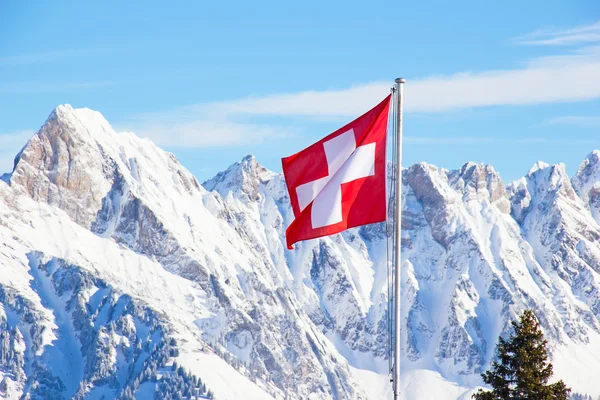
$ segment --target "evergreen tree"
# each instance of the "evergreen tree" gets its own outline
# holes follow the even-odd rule
[[[526,309],[521,316],[519,322],[512,321],[513,331],[507,341],[500,336],[497,348],[497,360],[493,362],[491,370],[482,374],[484,382],[492,387],[492,392],[480,390],[472,397],[477,400],[568,400],[571,391],[561,380],[553,384],[547,384],[553,373],[553,366],[548,360],[547,344],[533,311]]]
[[[8,391],[8,377],[4,377],[0,383],[0,395],[5,396],[7,395]]]

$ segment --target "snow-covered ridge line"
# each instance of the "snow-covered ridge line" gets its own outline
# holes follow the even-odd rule
[[[0,326],[11,326],[10,336],[0,336],[14,350],[0,354],[0,389],[19,395],[49,381],[60,398],[76,391],[84,397],[147,396],[158,390],[168,399],[173,388],[186,384],[190,396],[203,389],[197,378],[220,399],[307,399],[382,399],[387,387],[387,337],[386,236],[383,224],[360,227],[335,236],[304,242],[291,252],[285,249],[284,231],[293,218],[283,177],[264,168],[250,155],[201,185],[172,155],[131,133],[117,134],[99,112],[60,105],[18,155],[14,171],[0,182],[0,266],[8,272],[0,275],[0,289],[5,293],[2,307]],[[522,309],[533,307],[548,337],[558,376],[580,393],[600,394],[593,372],[600,369],[600,188],[600,153],[592,152],[571,180],[563,167],[538,163],[524,178],[505,186],[494,167],[470,163],[453,172],[421,162],[403,170],[403,359],[405,393],[424,398],[467,398],[481,382],[479,375],[491,362],[497,338]],[[68,336],[73,365],[83,365],[82,378],[62,373],[50,363],[52,339],[60,347]],[[140,355],[131,332],[147,337],[148,354],[160,354],[149,369],[138,369]],[[86,320],[97,339],[92,346],[76,325]],[[160,322],[160,328],[146,328],[134,319],[139,314]],[[86,374],[91,364],[101,365],[102,377]],[[112,304],[113,312],[100,312],[103,303]],[[85,311],[85,318],[73,318],[75,310]],[[119,306],[121,297],[136,306]],[[175,362],[183,370],[171,371]],[[384,389],[374,392],[373,384]]]

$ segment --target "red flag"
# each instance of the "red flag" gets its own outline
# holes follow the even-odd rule
[[[282,159],[283,170],[295,218],[286,231],[286,242],[289,249],[298,241],[335,234],[352,227],[385,221],[386,217],[386,136],[390,98],[391,94],[374,108],[352,122],[334,132],[318,142],[291,156]]]

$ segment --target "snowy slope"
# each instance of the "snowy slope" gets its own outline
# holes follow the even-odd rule
[[[386,237],[384,224],[361,227],[335,236],[300,243],[294,251],[285,250],[284,231],[293,218],[283,177],[262,167],[251,155],[201,185],[173,156],[131,133],[117,134],[97,111],[59,106],[17,156],[14,170],[0,180],[0,355],[0,397],[17,398],[24,392],[37,399],[50,392],[57,398],[146,398],[156,392],[161,399],[180,393],[187,397],[211,392],[219,399],[379,399],[389,396],[387,332]],[[533,307],[546,333],[558,375],[579,392],[600,395],[593,371],[600,370],[600,229],[596,218],[600,215],[600,158],[594,151],[571,181],[562,167],[538,163],[524,178],[506,187],[493,167],[470,163],[453,172],[423,163],[409,167],[403,173],[403,391],[407,399],[468,399],[492,359],[497,338],[522,309]]]
[[[2,223],[23,247],[7,257],[21,259],[17,266],[26,277],[32,275],[27,255],[57,258],[75,268],[87,268],[102,255],[97,263],[112,273],[121,260],[106,249],[116,248],[125,256],[153,262],[166,274],[195,286],[204,299],[203,315],[184,312],[187,327],[180,338],[169,334],[156,339],[160,342],[177,343],[177,347],[159,355],[158,370],[175,362],[189,371],[201,371],[207,387],[222,398],[237,398],[240,393],[284,398],[287,392],[294,392],[303,397],[328,398],[335,396],[364,398],[363,389],[355,382],[347,364],[310,320],[283,283],[290,273],[279,271],[229,222],[234,216],[217,195],[208,192],[169,154],[131,134],[117,135],[100,114],[87,109],[75,110],[68,106],[60,106],[50,116],[44,125],[18,155],[15,169],[2,185],[7,199],[3,209],[30,224],[36,233],[35,239],[3,215]],[[132,271],[102,277],[103,284],[134,298],[134,289],[150,294],[161,292],[129,276],[152,276],[153,272]],[[149,312],[172,316],[172,311],[164,309],[165,303],[181,304],[181,299],[164,295]],[[111,367],[107,374],[116,376],[108,385],[124,392],[129,372],[122,373]],[[98,379],[91,370],[82,372],[90,394],[108,378],[104,375]],[[37,300],[36,306],[48,314],[57,307],[63,317],[61,302]],[[227,387],[240,379],[251,379],[260,390],[246,390],[244,385]],[[94,324],[97,331],[113,321],[114,314],[99,314],[100,322]],[[102,363],[119,365],[120,356],[114,348]],[[46,371],[54,369],[43,364],[48,357],[28,361]],[[26,389],[37,383],[25,368]],[[218,358],[205,358],[195,347],[217,354]],[[85,346],[82,332],[66,329]],[[93,315],[95,308],[83,299],[81,307]],[[132,358],[124,355],[121,363],[125,368]],[[49,222],[54,214],[62,216],[54,225]],[[51,286],[46,289],[48,297],[56,298]],[[135,296],[144,304],[150,300],[140,294]],[[57,384],[57,391],[67,395],[71,393]],[[191,355],[185,352],[184,344],[193,346]],[[65,228],[79,233],[63,234]],[[184,296],[186,301],[193,301],[192,294]],[[55,376],[63,383],[69,377]],[[32,202],[31,210],[21,208]],[[71,259],[78,252],[82,258]],[[102,275],[95,269],[94,278]]]
[[[157,262],[123,247],[112,241],[100,237],[72,222],[64,212],[21,196],[15,197],[7,185],[0,183],[0,237],[3,244],[0,253],[0,263],[3,269],[0,279],[4,311],[9,310],[8,327],[21,333],[22,362],[20,371],[11,377],[21,377],[8,384],[17,391],[24,386],[26,390],[45,398],[50,390],[41,383],[36,373],[52,373],[53,387],[61,388],[59,381],[65,385],[65,390],[56,390],[58,398],[71,397],[84,382],[83,392],[88,391],[89,398],[95,398],[94,393],[102,392],[109,398],[116,397],[149,367],[143,364],[155,357],[159,365],[148,368],[152,373],[165,374],[174,361],[191,372],[205,359],[210,361],[212,373],[228,376],[226,383],[219,376],[211,381],[210,389],[224,398],[238,398],[242,395],[257,399],[273,398],[218,357],[203,340],[196,324],[214,317],[205,292],[195,283],[168,272]],[[160,360],[164,345],[167,360]],[[229,387],[229,381],[238,383],[234,388]],[[39,393],[32,389],[42,387]]]
[[[544,243],[537,243],[519,209],[519,181],[506,190],[499,176],[492,167],[469,163],[458,171],[446,171],[427,164],[417,164],[404,171],[403,258],[404,369],[434,371],[445,379],[466,387],[481,385],[479,375],[489,364],[499,334],[506,331],[510,320],[526,307],[535,309],[548,335],[552,350],[565,364],[577,365],[578,357],[569,357],[567,349],[575,346],[598,355],[598,303],[598,262],[591,258],[583,268],[589,275],[581,285],[571,286],[551,265],[551,257],[542,258],[540,252],[556,255],[548,240],[554,232],[532,229],[546,239]],[[385,233],[383,225],[364,227],[334,237],[305,242],[294,252],[285,252],[283,233],[291,217],[282,177],[265,170],[252,157],[248,157],[204,184],[205,188],[219,192],[232,209],[237,209],[245,221],[240,225],[262,230],[252,238],[257,243],[261,243],[280,259],[285,257],[295,274],[293,285],[299,298],[303,299],[313,319],[354,367],[379,372],[386,372],[385,345],[387,288],[385,284]],[[578,222],[592,235],[600,231],[591,216],[576,208],[563,215],[556,211],[553,215],[568,222],[572,214],[585,219]],[[589,393],[600,392],[600,388],[591,378],[582,383],[579,375],[564,367],[562,378]],[[531,220],[547,225],[552,215],[544,208]],[[599,356],[586,360],[591,371],[600,367]],[[552,178],[539,179],[540,193],[551,190],[540,187],[552,183]],[[531,204],[530,214],[542,204]],[[264,237],[280,239],[264,241]],[[588,244],[598,250],[598,244]],[[530,174],[523,181],[531,181]],[[252,223],[246,222],[253,214]]]

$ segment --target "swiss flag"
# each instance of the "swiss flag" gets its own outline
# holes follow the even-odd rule
[[[386,217],[386,135],[391,94],[375,107],[360,117],[307,148],[291,156],[282,159],[283,170],[295,218],[286,231],[286,242],[289,249],[298,241],[331,235],[356,226],[385,221]]]

